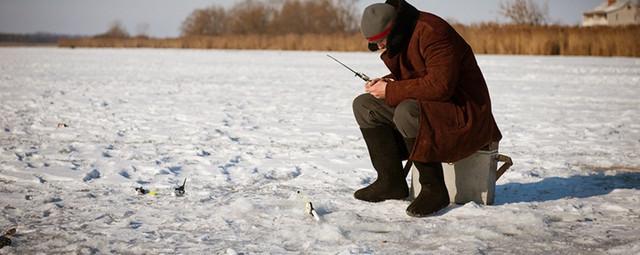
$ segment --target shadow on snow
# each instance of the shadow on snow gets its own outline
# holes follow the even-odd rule
[[[524,202],[542,202],[568,198],[584,198],[603,195],[607,194],[616,189],[640,189],[640,173],[622,173],[614,175],[606,175],[602,173],[598,173],[584,176],[579,175],[568,177],[550,177],[534,183],[508,183],[496,186],[495,201],[495,205]]]

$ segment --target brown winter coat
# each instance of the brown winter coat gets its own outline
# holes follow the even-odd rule
[[[387,84],[385,102],[392,107],[407,99],[417,99],[421,107],[420,128],[410,159],[422,162],[454,162],[470,155],[493,141],[499,141],[502,137],[492,114],[490,99],[486,83],[471,48],[446,21],[432,14],[419,11],[404,1],[386,1],[397,7],[398,13],[394,27],[388,38],[387,50],[380,56],[391,72],[389,77],[396,80]]]

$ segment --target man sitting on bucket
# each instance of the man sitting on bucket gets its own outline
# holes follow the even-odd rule
[[[381,58],[390,71],[390,75],[372,80],[365,85],[365,93],[354,99],[353,110],[368,149],[372,163],[378,175],[375,182],[355,192],[355,198],[373,203],[391,199],[405,199],[409,194],[406,178],[408,170],[402,168],[402,160],[410,159],[419,171],[420,193],[406,209],[408,215],[416,217],[427,216],[447,206],[450,200],[444,180],[441,162],[454,162],[467,157],[493,142],[499,141],[502,137],[492,114],[488,89],[471,47],[464,40],[447,22],[431,13],[421,12],[404,0],[389,0],[384,3],[371,4],[364,11],[361,23],[361,31],[368,41],[370,51],[383,50]]]

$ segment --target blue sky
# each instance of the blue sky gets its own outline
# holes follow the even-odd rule
[[[85,35],[91,35],[104,32],[113,21],[120,21],[132,35],[140,31],[142,27],[148,26],[147,33],[152,36],[163,37],[174,37],[179,35],[180,24],[194,9],[214,5],[229,6],[239,0],[220,0],[216,1],[206,0],[0,0],[0,32],[9,33],[23,33],[46,32]],[[453,19],[467,24],[485,21],[496,21],[501,19],[497,11],[500,0],[407,0],[420,9],[434,13],[445,18]],[[551,20],[563,24],[577,24],[581,19],[581,13],[598,5],[604,0],[548,0]],[[369,4],[383,1],[365,0],[360,0],[358,6],[360,10]],[[535,0],[542,4],[545,0]]]

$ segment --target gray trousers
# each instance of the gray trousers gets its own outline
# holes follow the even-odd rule
[[[419,124],[420,108],[417,100],[406,100],[402,102],[394,108],[385,104],[384,100],[378,99],[367,93],[366,94],[362,94],[355,98],[353,102],[353,111],[357,122],[360,128],[374,128],[383,125],[388,125],[396,128],[401,133],[404,138],[416,138],[419,128]]]

